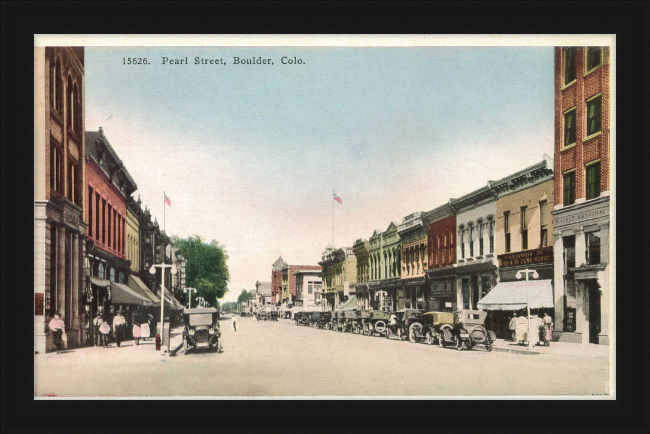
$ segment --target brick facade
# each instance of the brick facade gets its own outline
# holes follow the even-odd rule
[[[429,225],[428,230],[428,268],[430,269],[452,265],[456,262],[456,216],[453,215],[437,221]]]
[[[600,159],[600,191],[609,191],[610,96],[610,76],[609,47],[603,47],[601,65],[588,72],[585,67],[586,57],[586,47],[577,47],[576,54],[576,80],[564,86],[563,51],[566,47],[555,47],[555,151],[554,158],[556,170],[555,175],[555,190],[554,195],[555,205],[561,205],[563,201],[563,174],[570,170],[575,169],[576,173],[575,182],[575,200],[586,198],[586,189],[585,185],[586,173],[585,166],[591,162]],[[587,119],[587,100],[594,96],[601,92],[601,132],[587,137],[586,131]],[[564,147],[564,113],[574,107],[576,111],[576,144]]]

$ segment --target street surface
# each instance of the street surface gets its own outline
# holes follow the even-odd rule
[[[59,354],[35,355],[35,396],[306,396],[455,396],[478,395],[488,396],[519,395],[602,395],[608,394],[609,358],[601,356],[586,356],[577,351],[573,353],[523,355],[496,351],[488,353],[481,347],[471,351],[460,351],[390,339],[330,331],[294,325],[291,320],[266,321],[237,317],[238,331],[232,332],[230,319],[221,322],[224,353],[180,354],[176,357],[160,356],[151,339],[136,347],[129,341],[121,347],[79,349]],[[179,334],[171,342],[180,343]]]

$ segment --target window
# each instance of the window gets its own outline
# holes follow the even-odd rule
[[[51,193],[59,194],[59,195],[63,194],[63,160],[61,148],[54,141],[50,148],[50,187]]]
[[[479,256],[483,256],[484,253],[483,232],[484,225],[482,221],[479,221],[478,224],[479,236],[478,234],[479,240]]]
[[[111,282],[115,282],[115,270],[116,269],[112,268],[110,270],[110,280]]]
[[[566,237],[563,237],[564,257],[564,261],[565,267],[564,274],[568,273],[570,268],[575,268],[575,236],[570,236]]]
[[[602,64],[602,47],[587,47],[586,64],[587,72],[595,68],[596,68]]]
[[[310,282],[308,284],[308,294],[312,294],[313,292],[313,284],[314,283]]]
[[[601,95],[600,95],[587,101],[587,137],[597,133],[601,131],[602,100]]]
[[[574,108],[564,114],[564,147],[566,147],[576,143],[576,109]]]
[[[50,72],[51,73],[50,80],[51,85],[50,98],[50,103],[56,112],[61,112],[61,90],[62,86],[61,81],[61,69],[60,60],[57,58],[55,62],[52,64]]]
[[[542,201],[539,203],[540,213],[540,247],[548,247],[548,235],[547,212],[547,201]]]
[[[93,209],[92,202],[94,194],[93,188],[89,187],[88,186],[89,193],[88,202],[87,207],[88,205],[88,213],[89,211],[88,220],[89,223],[88,228],[88,234],[89,238],[92,238],[93,234]]]
[[[95,212],[96,210],[95,217],[95,237],[99,242],[100,238],[100,203],[101,199],[100,198],[99,193],[95,193]]]
[[[600,161],[586,166],[586,199],[593,199],[599,197],[600,193]]]
[[[68,187],[67,198],[72,202],[80,206],[80,171],[78,165],[71,161],[68,164]]]
[[[73,123],[74,108],[73,97],[74,99],[73,90],[73,84],[72,77],[68,75],[67,88],[67,105],[66,109],[67,113],[67,122],[68,128],[72,130],[74,122]]]
[[[576,47],[567,47],[563,49],[564,59],[564,85],[566,85],[577,79],[576,78]]]
[[[489,276],[482,276],[481,279],[481,298],[485,297],[490,291],[492,286],[491,285],[491,280]]]
[[[108,236],[108,247],[110,248],[112,244],[111,245],[112,235],[112,207],[109,203],[108,208],[107,228]]]
[[[505,210],[504,214],[504,218],[505,240],[505,250],[508,254],[511,250],[510,237],[509,216],[510,212]]]
[[[586,251],[587,263],[589,265],[593,265],[600,264],[600,232],[591,232],[586,234],[587,238],[587,253]]]
[[[527,250],[528,248],[528,232],[526,215],[527,207],[523,206],[525,207],[521,207],[520,211],[521,219],[521,228],[522,246],[522,250]]]
[[[490,253],[493,253],[494,251],[494,223],[492,219],[490,219],[489,224],[489,236],[490,242]]]
[[[460,231],[461,241],[460,239],[461,247],[461,258],[463,259],[465,258],[464,237],[464,227],[461,226]]]
[[[469,227],[469,256],[472,257],[474,256],[473,241],[474,228],[472,224],[470,224]]]
[[[102,198],[102,240],[102,244],[106,244],[106,229],[107,225],[106,210],[106,200]]]
[[[469,309],[470,307],[470,290],[469,279],[467,278],[463,278],[462,281],[462,296],[463,308],[465,309]]]
[[[573,171],[564,174],[563,179],[563,205],[565,206],[573,204],[575,201],[575,171]]]

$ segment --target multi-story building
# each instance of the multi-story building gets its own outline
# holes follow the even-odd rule
[[[321,267],[317,265],[287,265],[282,268],[282,282],[281,303],[292,304],[296,301],[296,272],[301,270],[306,271],[310,270],[321,272]]]
[[[455,273],[456,253],[456,240],[455,235],[457,230],[455,209],[452,204],[453,200],[421,215],[423,223],[427,225],[427,234],[428,266],[426,273],[429,283],[429,302],[426,310],[453,312],[461,302],[459,298]]]
[[[401,241],[396,222],[391,222],[386,231],[375,230],[369,240],[369,268],[370,268],[368,285],[369,291],[373,293],[377,307],[382,310],[392,311],[404,308],[404,291],[401,282]]]
[[[458,304],[465,309],[477,309],[477,303],[497,284],[497,267],[494,235],[495,231],[497,207],[496,194],[489,184],[470,193],[452,201],[454,207],[456,211],[456,231],[457,235],[456,244],[456,285],[458,289]]]
[[[355,290],[357,302],[359,309],[369,309],[372,307],[376,307],[374,303],[375,297],[374,291],[370,291],[368,283],[370,280],[370,273],[369,256],[370,246],[368,240],[357,239],[353,245],[353,251],[357,260],[357,282]]]
[[[280,255],[277,260],[273,263],[272,268],[272,302],[279,305],[281,303],[282,291],[282,271],[284,267],[288,265],[282,258]]]
[[[138,188],[134,181],[104,134],[102,127],[96,132],[87,131],[85,135],[86,147],[86,181],[88,200],[86,211],[86,219],[88,223],[87,239],[89,244],[87,252],[91,270],[91,294],[90,311],[92,317],[98,311],[112,316],[116,305],[121,305],[132,299],[132,291],[126,286],[131,266],[125,255],[126,199]]]
[[[322,255],[322,261],[318,263],[322,268],[322,288],[323,294],[326,299],[328,310],[335,310],[342,303],[347,300],[348,296],[354,293],[354,288],[356,284],[356,258],[351,247],[336,248],[329,243]]]
[[[427,228],[422,222],[422,212],[417,212],[404,217],[402,224],[398,225],[398,232],[402,242],[401,265],[401,277],[404,290],[404,308],[413,308],[424,309],[429,299],[429,293],[427,286],[426,270],[428,265],[427,254]]]
[[[553,241],[548,237],[553,229],[551,218],[551,205],[553,201],[553,168],[551,159],[545,158],[543,161],[491,184],[492,189],[497,196],[496,207],[496,249],[499,278],[498,283],[488,295],[481,289],[481,300],[477,307],[490,311],[489,321],[499,337],[505,338],[509,334],[508,325],[511,314],[530,307],[533,313],[541,313],[538,309],[544,309],[553,317]],[[517,273],[526,269],[537,271],[537,279],[531,272],[528,283],[525,282],[526,276],[522,274],[517,279]]]
[[[142,211],[133,197],[129,196],[126,201],[127,204],[125,226],[125,259],[130,262],[131,273],[140,273],[140,225],[138,216]]]
[[[299,269],[292,274],[295,276],[296,294],[295,306],[301,306],[305,310],[319,310],[323,306],[322,293],[322,271],[318,270],[305,270]]]
[[[610,332],[609,238],[610,192],[610,47],[555,47],[555,132],[554,225],[555,334],[559,340],[587,343],[609,344]]]
[[[35,351],[41,353],[53,350],[54,346],[46,325],[54,313],[59,313],[65,323],[69,346],[74,347],[83,345],[89,337],[89,320],[87,282],[88,265],[84,260],[86,247],[86,225],[84,215],[86,207],[85,181],[84,100],[85,85],[84,72],[84,47],[35,47],[34,57],[35,63],[35,123],[34,127],[35,141],[35,180],[35,229],[34,280],[35,315]]]
[[[271,292],[272,282],[261,282],[257,281],[255,285],[258,302],[259,306],[264,306],[268,305],[272,303],[271,295],[272,291]]]

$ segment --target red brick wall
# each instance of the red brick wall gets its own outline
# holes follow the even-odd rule
[[[454,264],[456,261],[456,216],[453,215],[433,223],[428,228],[428,268],[431,269]],[[440,237],[440,252],[438,249],[437,237]],[[444,236],[447,235],[447,246],[444,245]],[[436,256],[440,260],[436,265]],[[441,258],[439,253],[442,253],[442,261]]]
[[[586,172],[585,165],[592,161],[600,159],[601,167],[601,191],[609,191],[609,161],[610,115],[609,111],[610,99],[610,75],[609,50],[604,46],[602,57],[602,66],[586,75],[585,70],[586,52],[585,47],[578,47],[576,58],[576,82],[563,89],[562,58],[562,47],[555,47],[555,54],[555,175],[554,196],[556,205],[563,203],[563,172],[576,168],[576,199],[586,198]],[[602,112],[601,116],[602,128],[601,134],[592,138],[585,142],[586,130],[586,100],[602,91]],[[564,111],[576,106],[577,121],[576,128],[576,145],[563,151]]]
[[[92,202],[87,204],[85,211],[86,221],[89,225],[93,225],[90,239],[94,242],[95,246],[111,254],[120,258],[125,259],[124,248],[124,226],[126,215],[126,202],[124,197],[115,186],[114,187],[103,172],[92,159],[88,159],[86,166],[86,195],[91,187],[94,191]],[[101,214],[101,202],[100,205],[100,213],[99,228],[104,227],[104,232],[107,232],[108,225],[103,225],[103,222],[107,217],[109,203],[114,210],[117,211],[118,216],[116,229],[117,237],[115,247],[113,246],[111,233],[111,245],[108,244],[108,232],[105,236],[105,241],[103,244],[100,232],[96,226],[96,218],[95,214],[96,210],[95,204],[97,192],[100,196],[100,200],[105,199],[107,204],[104,215]],[[92,205],[92,221],[90,221],[90,209]],[[113,229],[113,223],[111,223],[111,232]]]

